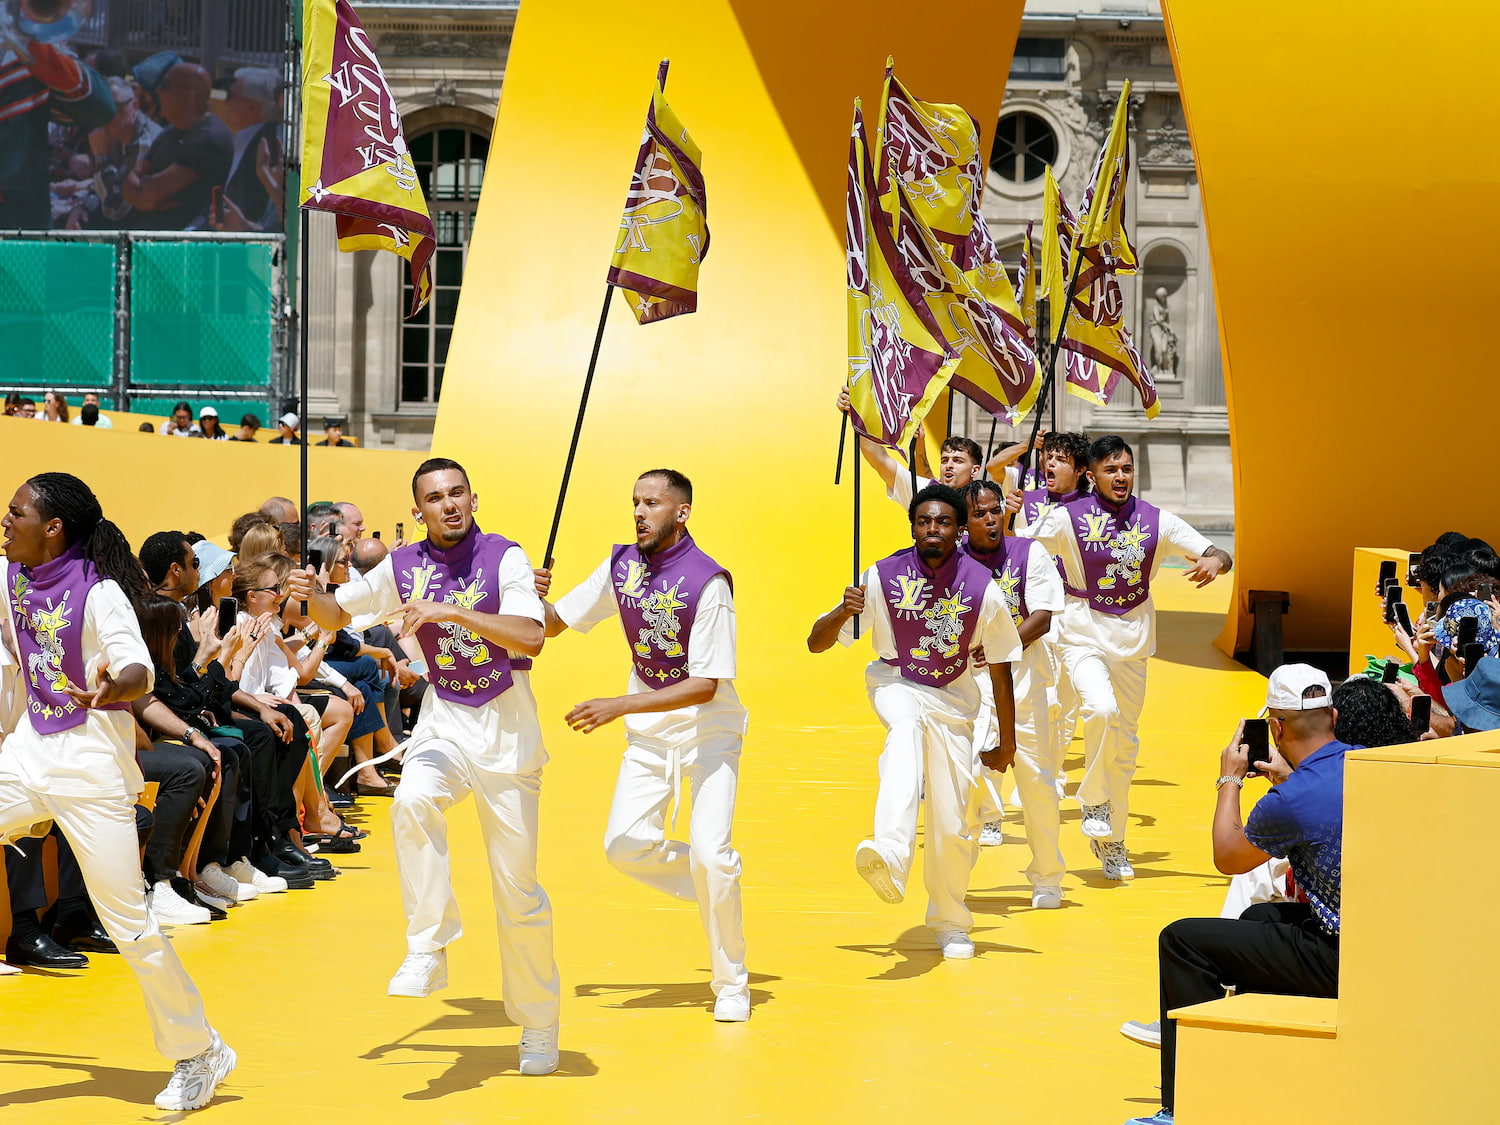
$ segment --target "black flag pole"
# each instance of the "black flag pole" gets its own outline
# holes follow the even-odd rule
[[[299,382],[298,413],[300,425],[299,453],[300,473],[299,497],[300,501],[298,518],[301,529],[301,547],[299,565],[305,569],[308,563],[308,529],[306,515],[309,503],[309,484],[307,426],[307,416],[309,392],[309,364],[308,349],[309,325],[307,313],[310,287],[308,279],[310,215],[306,208],[299,208],[299,272],[298,347]],[[304,600],[300,607],[303,617],[308,614],[308,606]]]
[[[858,447],[858,437],[856,436],[852,468],[853,500],[853,585],[860,585],[860,567],[861,483],[861,452]],[[853,638],[858,640],[860,635],[860,614],[855,614],[853,618]]]
[[[909,449],[909,468],[913,498],[918,490],[917,482],[918,476],[916,464],[918,444],[921,439],[921,428],[919,425],[912,438]]]
[[[544,568],[550,569],[553,560],[552,555],[557,536],[591,390],[606,324],[612,301],[614,285],[606,283],[605,296],[598,323],[576,417],[545,552],[542,561]]]
[[[842,464],[846,442],[846,438],[849,426],[848,413],[841,413],[841,423],[834,484],[838,487],[841,483]],[[856,461],[859,457],[858,446],[858,440],[856,437]]]

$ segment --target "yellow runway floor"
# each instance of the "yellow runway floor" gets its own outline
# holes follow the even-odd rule
[[[1065,803],[1064,850],[1071,864],[1062,911],[1032,911],[1022,870],[1028,860],[1019,822],[1008,821],[1006,846],[983,851],[971,882],[977,959],[944,964],[924,927],[919,871],[904,905],[882,905],[853,871],[852,850],[870,826],[880,732],[854,672],[840,698],[782,704],[782,712],[820,715],[822,726],[779,725],[774,707],[753,703],[737,819],[755,1011],[748,1025],[712,1023],[706,953],[695,909],[654,894],[608,868],[600,841],[623,736],[614,728],[586,738],[566,731],[559,718],[578,692],[540,667],[536,679],[552,755],[543,792],[542,878],[555,904],[558,961],[563,975],[562,1069],[549,1079],[518,1076],[516,1038],[500,1004],[493,918],[473,814],[463,805],[451,814],[455,879],[469,932],[450,949],[450,988],[425,1000],[387,998],[384,985],[404,953],[402,920],[383,801],[364,800],[361,821],[372,833],[338,881],[238,907],[226,922],[174,931],[174,942],[206,998],[211,1018],[240,1056],[240,1067],[200,1119],[206,1123],[467,1123],[526,1118],[551,1122],[905,1122],[955,1120],[1113,1124],[1156,1107],[1157,1055],[1117,1035],[1122,1020],[1155,1018],[1157,930],[1176,916],[1217,913],[1226,881],[1212,871],[1208,833],[1219,753],[1236,719],[1260,706],[1263,682],[1210,647],[1222,621],[1228,583],[1199,593],[1167,570],[1157,579],[1162,644],[1152,665],[1129,845],[1138,877],[1128,886],[1104,882],[1077,828],[1077,804]],[[150,1106],[169,1069],[152,1049],[137,988],[118,958],[96,956],[86,972],[0,977],[0,1121],[37,1125],[175,1120]],[[1076,784],[1082,744],[1075,741],[1068,768]]]

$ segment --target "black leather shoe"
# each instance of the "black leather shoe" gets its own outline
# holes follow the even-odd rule
[[[287,884],[289,889],[311,889],[316,882],[304,868],[280,862],[273,856],[268,854],[251,862],[266,875],[282,878]]]
[[[89,962],[86,956],[63,947],[46,934],[39,933],[32,937],[21,939],[12,938],[7,941],[5,957],[6,961],[13,965],[57,969],[78,969],[87,967]]]
[[[119,950],[113,940],[109,937],[100,924],[89,918],[75,925],[65,926],[60,925],[54,926],[51,937],[56,943],[68,949],[82,953],[117,954]]]
[[[289,840],[284,840],[272,848],[272,855],[281,863],[306,873],[316,880],[329,880],[335,878],[337,873],[328,861],[304,852]]]

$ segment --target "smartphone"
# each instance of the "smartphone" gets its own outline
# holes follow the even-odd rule
[[[1495,582],[1485,582],[1476,587],[1474,596],[1480,600],[1487,602],[1493,599],[1495,595]]]
[[[1429,601],[1424,603],[1424,615],[1427,620],[1435,620],[1438,616],[1440,607],[1438,601]]]
[[[378,529],[374,529],[371,534],[371,537],[378,540],[381,539],[381,531]]]
[[[1384,619],[1387,624],[1394,623],[1396,619],[1395,614],[1395,605],[1402,601],[1403,593],[1401,586],[1393,579],[1384,589],[1385,602]]]
[[[1380,561],[1377,582],[1377,594],[1384,594],[1387,583],[1396,579],[1397,564],[1396,560],[1387,559]]]
[[[1473,673],[1479,661],[1485,657],[1485,647],[1479,643],[1468,643],[1463,646],[1462,650],[1464,667],[1466,676]]]
[[[1408,568],[1406,576],[1406,584],[1414,588],[1419,585],[1415,573],[1421,561],[1422,557],[1421,553],[1410,553],[1408,557]]]
[[[1246,718],[1243,724],[1243,735],[1241,740],[1248,748],[1248,758],[1251,775],[1258,774],[1254,763],[1267,761],[1269,757],[1269,733],[1268,720],[1261,718]]]
[[[1410,717],[1413,735],[1419,737],[1430,729],[1431,721],[1431,696],[1422,694],[1412,696]]]
[[[1464,616],[1459,619],[1455,648],[1458,653],[1464,653],[1467,647],[1477,641],[1479,620],[1475,616]]]
[[[1397,601],[1394,607],[1395,622],[1406,634],[1409,638],[1415,635],[1409,611],[1404,601]]]
[[[314,573],[320,573],[323,567],[323,552],[318,549],[309,549],[307,553],[308,561],[308,565],[313,569]]]
[[[1384,663],[1382,674],[1381,683],[1388,684],[1397,682],[1399,675],[1399,665],[1394,661],[1387,660]]]
[[[398,521],[395,526],[395,536],[397,541],[404,541],[404,523]]]
[[[223,190],[222,185],[215,185],[211,190],[211,204],[212,214],[215,221],[222,224],[225,218]]]
[[[239,607],[237,598],[232,597],[225,597],[218,601],[216,633],[218,637],[222,639],[237,620]]]

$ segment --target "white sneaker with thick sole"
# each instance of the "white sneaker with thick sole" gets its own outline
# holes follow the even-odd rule
[[[519,1070],[522,1075],[540,1076],[553,1073],[559,1065],[559,1024],[555,1022],[548,1027],[539,1029],[523,1028],[519,1045]]]
[[[903,901],[904,895],[893,879],[887,861],[871,840],[865,840],[857,847],[855,859],[857,871],[883,902],[897,905]]]
[[[226,869],[228,875],[241,885],[250,885],[259,893],[282,893],[288,889],[286,881],[280,877],[267,875],[254,866],[244,857]]]
[[[236,879],[217,863],[206,864],[200,871],[198,882],[208,887],[218,896],[229,898],[236,903],[246,902],[258,897],[259,892],[251,882],[242,882]]]
[[[149,899],[149,908],[160,926],[207,924],[211,917],[208,908],[187,902],[173,889],[170,880],[162,880],[153,885]]]
[[[198,1055],[177,1062],[168,1085],[155,1099],[156,1108],[169,1111],[189,1111],[202,1108],[211,1101],[218,1087],[235,1068],[237,1061],[236,1053],[225,1044],[215,1030],[210,1046]]]
[[[393,996],[424,997],[447,986],[446,950],[440,949],[431,953],[408,953],[388,985],[388,994]],[[555,1038],[556,1024],[553,1028]]]
[[[1091,840],[1090,845],[1094,855],[1101,861],[1104,876],[1111,880],[1121,881],[1133,878],[1135,874],[1132,866],[1128,860],[1125,848],[1122,842],[1109,840]]]
[[[992,847],[1002,845],[1004,841],[1002,821],[997,820],[984,823],[978,838],[978,842],[981,847]]]
[[[1159,1020],[1153,1020],[1148,1023],[1140,1021],[1128,1021],[1119,1028],[1122,1035],[1131,1040],[1142,1045],[1156,1049],[1161,1049],[1161,1029]]]
[[[745,1022],[749,1020],[751,1012],[749,993],[721,993],[716,999],[713,1010],[713,1019],[718,1022]]]
[[[1062,891],[1060,887],[1038,887],[1033,889],[1031,902],[1034,909],[1059,909],[1062,904]]]
[[[1082,816],[1081,829],[1084,835],[1093,839],[1107,839],[1113,832],[1110,804],[1107,802],[1101,805],[1091,805],[1081,804]]]
[[[954,930],[938,932],[936,936],[938,946],[945,959],[969,959],[974,956],[975,948],[973,943],[968,934],[961,931]]]

